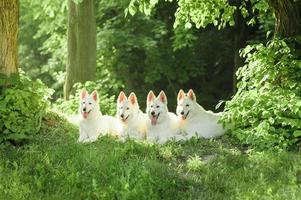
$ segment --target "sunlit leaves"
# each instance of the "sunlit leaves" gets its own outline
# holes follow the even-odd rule
[[[176,19],[174,27],[180,26],[178,25],[183,25],[188,28],[187,24],[193,23],[198,28],[202,27],[206,27],[207,25],[212,24],[220,28],[224,27],[228,23],[232,25],[234,24],[233,14],[235,10],[235,7],[229,5],[226,0],[210,0],[206,1],[202,0],[179,0],[178,3],[179,6],[175,15]]]
[[[238,91],[231,101],[226,102],[226,111],[223,117],[224,122],[232,124],[232,134],[244,143],[263,149],[278,146],[286,148],[293,145],[300,140],[301,122],[301,76],[300,61],[291,47],[283,40],[274,39],[266,45],[261,44],[248,46],[241,52],[242,56],[246,57],[247,64],[236,72],[239,80],[237,85]]]
[[[151,11],[154,7],[159,1],[160,0],[131,0],[129,4],[128,8],[126,8],[125,13],[129,12],[132,16],[136,14],[137,10],[138,11],[145,14],[146,15],[150,15],[151,13]]]
[[[56,89],[63,87],[61,83],[55,82],[56,78],[55,74],[59,73],[59,71],[63,71],[65,67],[65,63],[67,52],[67,1],[53,0],[36,1],[26,0],[22,0],[20,3],[21,9],[20,22],[20,41],[19,45],[20,59],[20,66],[32,77],[40,77],[45,83]]]
[[[237,8],[246,19],[248,24],[251,25],[255,24],[257,19],[260,18],[265,19],[266,15],[270,15],[270,7],[267,0],[243,0],[230,4],[228,0],[177,0],[178,8],[175,14],[176,18],[175,20],[174,27],[182,26],[188,29],[194,25],[198,28],[203,28],[211,24],[219,28],[219,29],[224,27],[227,25],[233,26],[235,24],[234,17],[234,13]],[[132,15],[136,14],[137,11],[141,12],[147,15],[150,15],[151,11],[158,4],[158,0],[131,0],[126,12],[128,12]],[[247,5],[251,5],[251,10]]]

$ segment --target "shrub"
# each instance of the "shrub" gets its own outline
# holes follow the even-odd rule
[[[246,57],[246,65],[237,71],[238,82],[237,86],[238,90],[231,101],[226,102],[225,112],[221,120],[226,124],[231,124],[231,134],[245,144],[262,149],[276,146],[286,148],[294,145],[300,140],[301,132],[301,62],[293,49],[287,41],[275,39],[265,45],[261,44],[246,47],[242,52],[242,56]]]
[[[16,142],[20,142],[23,140],[28,139],[39,131],[40,127],[41,119],[47,107],[48,103],[48,99],[52,93],[52,90],[48,89],[40,80],[33,81],[21,72],[19,75],[12,75],[8,80],[5,76],[0,77],[0,83],[3,87],[0,88],[0,143],[7,141]]]
[[[81,90],[85,88],[85,89],[91,93],[93,90],[97,90],[99,93],[99,100],[100,108],[101,112],[107,114],[111,115],[115,115],[116,111],[116,109],[115,96],[110,96],[110,97],[104,92],[102,92],[102,87],[99,83],[91,81],[87,81],[85,84],[79,83],[74,84],[73,89],[75,89],[75,95],[70,95],[69,100],[65,101],[64,99],[60,98],[55,102],[54,107],[57,110],[63,113],[70,114],[77,114],[78,110],[80,95]]]

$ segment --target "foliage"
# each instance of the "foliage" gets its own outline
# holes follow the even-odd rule
[[[212,109],[219,99],[227,99],[232,88],[232,73],[231,68],[233,61],[233,51],[228,51],[233,48],[231,39],[232,33],[227,28],[219,32],[211,27],[199,31],[194,27],[186,30],[183,25],[173,29],[174,17],[177,7],[176,2],[159,2],[156,8],[150,16],[139,14],[125,18],[124,12],[131,0],[109,0],[107,1],[96,1],[97,43],[97,59],[96,80],[103,80],[104,92],[110,96],[118,94],[121,89],[127,93],[134,91],[139,97],[139,101],[143,109],[147,92],[151,89],[158,92],[163,89],[169,97],[169,105],[174,107],[176,103],[176,94],[179,88],[193,88],[197,94],[202,105]],[[46,0],[42,2],[25,0],[20,2],[21,8],[20,26],[21,30],[19,54],[20,58],[20,65],[33,79],[40,78],[47,86],[56,90],[53,99],[62,98],[66,61],[66,37],[67,11],[68,7],[66,1],[54,0]]]
[[[273,199],[277,200],[288,199],[296,199],[300,198],[301,162],[300,152],[271,151],[258,153],[254,151],[249,153],[241,152],[237,147],[227,144],[229,140],[194,140],[183,143],[170,143],[163,145],[152,145],[130,141],[120,143],[109,137],[104,137],[93,143],[87,144],[81,144],[77,143],[78,130],[63,119],[51,114],[47,114],[43,121],[41,130],[33,142],[21,149],[9,148],[0,150],[0,199],[98,199],[218,199]]]
[[[231,91],[233,85],[224,83],[231,82],[232,76],[229,69],[232,64],[232,58],[233,52],[228,50],[232,48],[232,42],[227,38],[231,37],[229,30],[225,30],[218,32],[210,28],[200,31],[194,28],[188,30],[180,26],[175,29],[173,27],[174,18],[173,16],[176,9],[176,3],[165,2],[161,2],[150,16],[139,14],[132,16],[124,17],[124,9],[127,8],[129,1],[110,0],[99,2],[97,21],[99,29],[98,32],[98,46],[99,68],[108,70],[112,78],[121,82],[122,87],[127,86],[123,89],[127,93],[134,91],[139,98],[140,105],[143,109],[148,90],[153,90],[157,92],[164,89],[169,99],[169,105],[174,107],[176,103],[176,95],[179,88],[194,88],[199,96],[204,96],[199,100],[207,107],[215,104],[218,98],[224,98],[228,97],[229,90]],[[212,79],[212,76],[228,74],[219,79]],[[217,89],[213,93],[210,87],[214,87]],[[195,85],[196,80],[201,84]],[[215,51],[218,47],[219,51]],[[204,46],[206,50],[202,49]]]
[[[241,54],[246,57],[247,64],[242,68],[238,70],[237,74],[239,81],[237,85],[238,90],[232,100],[226,103],[225,113],[223,117],[223,122],[231,124],[232,135],[238,138],[243,143],[251,145],[260,148],[270,148],[276,146],[285,147],[290,147],[300,141],[301,131],[301,63],[300,58],[289,44],[290,43],[283,40],[275,39],[265,45],[261,44],[246,47]]]
[[[178,0],[178,8],[176,14],[176,20],[174,26],[183,25],[187,28],[191,28],[193,22],[197,28],[205,27],[209,24],[212,24],[221,28],[225,27],[227,23],[234,26],[234,20],[233,15],[235,10],[235,6],[230,6],[227,0],[211,0],[207,1],[201,0]]]
[[[21,72],[20,75],[13,75],[8,81],[5,77],[0,79],[1,82],[6,81],[8,85],[1,87],[0,92],[0,143],[4,143],[5,141],[18,142],[23,141],[21,140],[29,139],[39,131],[41,123],[41,119],[49,102],[48,100],[53,91],[49,89],[39,80],[33,81]]]
[[[228,25],[233,26],[235,22],[234,19],[234,14],[237,9],[241,12],[244,17],[248,19],[248,24],[252,24],[256,23],[257,17],[261,18],[265,17],[270,8],[267,0],[250,0],[252,1],[244,0],[240,1],[216,0],[176,0],[178,7],[175,13],[175,20],[174,27],[182,26],[189,29],[191,28],[193,23],[198,28],[204,28],[211,24],[219,28],[220,29],[225,27]],[[134,16],[138,11],[143,13],[147,15],[150,15],[155,6],[161,1],[157,0],[131,0],[125,13],[129,13]],[[247,4],[251,4],[251,10],[249,9]],[[252,16],[255,12],[257,15]]]
[[[63,82],[60,82],[60,76],[65,69],[65,63],[67,52],[67,6],[67,1],[59,1],[49,0],[41,1],[22,0],[20,3],[20,27],[19,50],[19,55],[20,67],[33,79],[40,78],[47,86],[56,90],[55,97],[62,95]]]
[[[56,90],[54,99],[56,99],[63,96],[63,85],[65,76],[65,72],[67,49],[67,1],[53,0],[46,0],[42,2],[25,0],[20,3],[21,4],[20,43],[19,53],[20,57],[20,66],[33,78],[39,78],[50,87]],[[97,71],[96,78],[105,84],[105,91],[111,95],[117,92],[122,85],[122,83],[116,80],[108,69],[104,67],[102,63],[109,62],[109,60],[103,60],[103,56],[99,53],[102,46],[97,45],[98,50]],[[80,4],[80,1],[75,2]]]
[[[75,91],[75,95],[70,95],[69,100],[66,100],[59,98],[53,105],[55,109],[62,113],[69,114],[77,114],[79,105],[80,95],[81,90],[85,88],[90,93],[94,90],[95,90],[99,92],[99,100],[100,108],[101,112],[107,114],[111,115],[115,115],[116,111],[116,109],[115,96],[109,96],[103,89],[103,85],[102,87],[101,81],[93,82],[88,80],[85,84],[79,83],[74,84],[73,88]]]

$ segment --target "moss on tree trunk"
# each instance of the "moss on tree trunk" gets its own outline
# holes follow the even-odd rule
[[[64,98],[68,99],[72,87],[74,83],[79,82],[91,81],[95,79],[96,67],[96,31],[95,8],[95,0],[83,0],[83,2],[76,4],[71,0],[69,0],[68,3],[69,10],[68,23],[68,33],[67,46],[68,50],[66,72],[66,78],[64,88]]]
[[[17,42],[19,26],[19,0],[0,0],[0,73],[9,76],[14,73],[18,73],[18,53]]]

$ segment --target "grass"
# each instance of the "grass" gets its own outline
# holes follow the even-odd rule
[[[78,135],[77,129],[55,115],[51,114],[43,123],[40,133],[28,144],[18,147],[11,146],[1,149],[0,158],[0,199],[53,199],[57,200],[66,199],[186,199],[288,199],[301,199],[301,157],[299,152],[275,151],[258,152],[254,151],[246,151],[225,137],[217,140],[210,140],[194,139],[190,141],[179,143],[171,142],[165,145],[153,145],[131,141],[120,143],[109,137],[104,137],[92,144],[80,144],[76,142]]]

